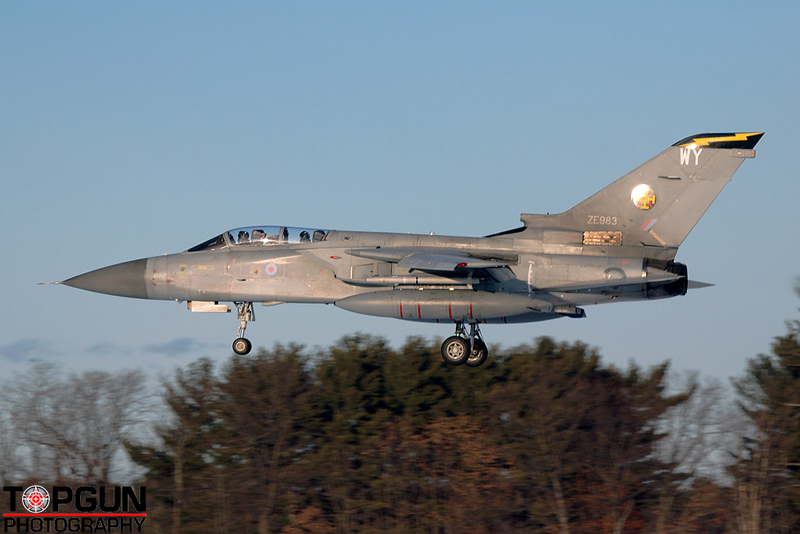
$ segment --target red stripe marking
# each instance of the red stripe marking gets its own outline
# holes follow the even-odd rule
[[[399,307],[400,314],[400,318],[403,319],[403,306],[402,302],[400,302]]]
[[[471,319],[474,318],[473,315],[473,307],[472,303],[470,303],[469,308],[470,317]]]
[[[147,513],[123,513],[119,514],[113,513],[4,513],[2,517],[146,517]]]
[[[503,318],[504,324],[507,324],[507,317],[504,316]]]
[[[418,318],[421,319],[421,303],[418,303],[417,308],[418,314]]]
[[[644,231],[645,228],[651,223],[653,219],[651,218],[652,219],[648,219],[640,229],[640,231]]]
[[[450,303],[448,303],[448,313],[451,320],[453,320],[452,311],[451,306],[453,305]]]

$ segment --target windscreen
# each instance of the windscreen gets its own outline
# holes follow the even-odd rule
[[[195,252],[211,250],[215,250],[223,248],[227,246],[227,244],[222,233],[219,235],[204,242],[196,246],[189,249],[188,252]]]

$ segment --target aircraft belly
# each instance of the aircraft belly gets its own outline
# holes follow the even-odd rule
[[[338,299],[348,297],[366,290],[349,285],[336,278],[331,271],[312,263],[305,269],[294,270],[278,281],[275,290],[275,300],[286,302],[313,303],[332,303]]]

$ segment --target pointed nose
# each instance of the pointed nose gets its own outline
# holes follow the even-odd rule
[[[145,277],[147,259],[140,259],[103,268],[79,275],[62,282],[62,284],[84,290],[118,296],[148,299]]]

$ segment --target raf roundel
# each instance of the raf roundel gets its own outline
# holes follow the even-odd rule
[[[22,503],[26,510],[31,513],[41,513],[45,511],[50,502],[50,496],[48,491],[44,487],[37,485],[32,485],[27,488],[22,495]]]
[[[265,270],[266,274],[270,276],[274,276],[277,272],[278,270],[277,266],[273,263],[269,263],[268,265],[267,263]]]
[[[642,210],[648,210],[654,207],[656,203],[656,194],[649,185],[641,184],[634,188],[631,194],[631,199],[636,207]]]

